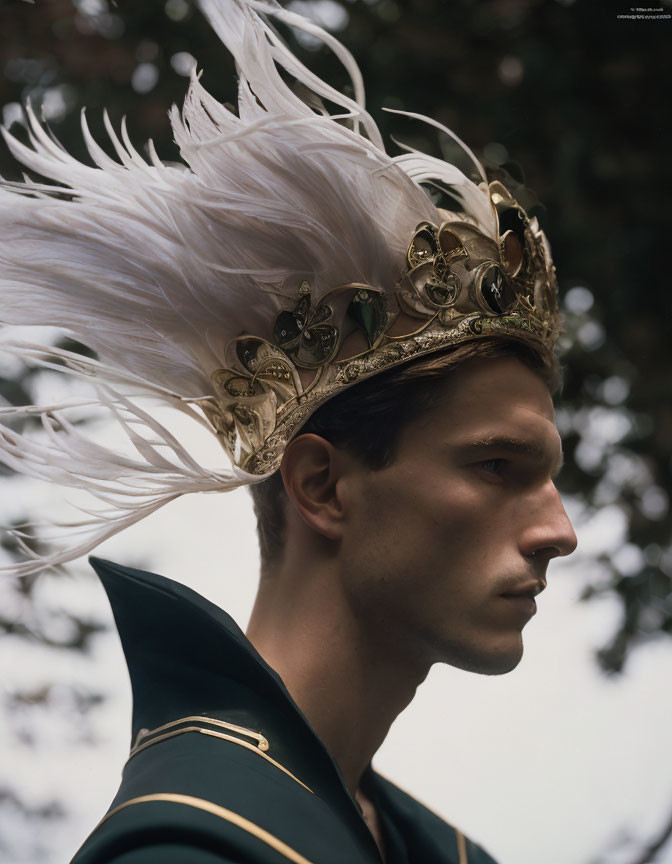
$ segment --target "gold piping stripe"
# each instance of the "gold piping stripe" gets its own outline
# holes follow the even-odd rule
[[[456,833],[457,837],[457,844],[459,860],[459,864],[468,864],[467,852],[466,847],[466,841],[464,836],[461,831],[455,828]]]
[[[142,750],[159,742],[187,732],[196,732],[232,742],[245,748],[268,761],[312,794],[313,790],[304,783],[285,767],[257,747],[247,742],[226,734],[197,726],[190,726],[160,735],[134,748],[129,757],[129,760]]]
[[[165,730],[187,722],[201,722],[220,727],[252,738],[258,741],[259,750],[268,750],[269,746],[268,741],[261,733],[218,719],[197,715],[191,715],[186,717],[171,721],[153,729],[144,731],[144,733],[135,740],[138,742]],[[142,745],[137,744],[132,750],[131,754]]]
[[[181,794],[171,793],[156,793],[142,796],[126,801],[115,808],[102,819],[97,828],[114,815],[124,809],[137,804],[161,801],[181,804],[202,810],[225,820],[247,832],[263,842],[278,852],[294,864],[311,864],[311,862],[272,834],[249,820],[234,812],[207,800]]]

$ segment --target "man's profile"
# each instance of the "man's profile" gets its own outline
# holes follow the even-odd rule
[[[97,354],[93,360],[63,349],[17,343],[6,350],[95,384],[96,399],[35,407],[48,435],[46,448],[5,426],[0,434],[0,459],[34,476],[89,490],[103,505],[76,525],[78,541],[18,565],[23,574],[73,559],[182,494],[250,486],[257,518],[263,572],[246,636],[223,610],[171,580],[93,557],[91,561],[108,593],[128,663],[134,697],[131,748],[117,795],[72,864],[264,864],[285,861],[318,864],[487,864],[489,854],[375,772],[371,759],[435,662],[490,676],[513,670],[522,658],[522,631],[534,613],[551,559],[572,553],[577,541],[553,481],[563,462],[552,406],[560,379],[553,348],[559,326],[557,285],[546,238],[516,198],[516,183],[490,177],[464,144],[475,180],[450,163],[414,152],[390,157],[364,104],[361,77],[353,59],[333,37],[275,4],[240,0],[204,0],[201,5],[239,65],[238,110],[219,104],[193,76],[182,114],[173,108],[170,121],[187,168],[163,164],[151,150],[148,161],[108,126],[120,162],[110,159],[82,125],[94,168],[68,157],[31,118],[31,148],[8,136],[9,147],[24,164],[59,184],[0,187],[8,240],[0,291],[2,321],[14,325],[50,323],[63,329]],[[355,98],[343,96],[302,66],[264,15],[319,36],[337,53],[351,76]],[[233,467],[208,469],[146,407],[146,397],[178,409],[216,435]],[[123,428],[136,452],[131,456],[94,444],[65,419],[68,408],[105,407]],[[449,194],[440,208],[427,192],[438,187]]]
[[[521,630],[536,610],[534,599],[546,586],[546,567],[553,557],[569,554],[577,542],[551,478],[560,468],[561,451],[547,382],[539,371],[521,361],[519,347],[488,344],[438,378],[412,379],[434,402],[417,416],[394,423],[379,414],[366,433],[378,433],[374,458],[384,464],[371,469],[352,445],[338,448],[321,435],[301,434],[285,455],[282,472],[286,494],[287,539],[279,551],[266,541],[265,568],[247,636],[281,677],[339,765],[349,789],[369,814],[372,831],[380,836],[373,807],[359,791],[359,781],[398,713],[404,708],[435,661],[484,674],[500,674],[515,668],[522,654]],[[383,394],[352,394],[355,399],[390,403],[395,386],[388,381]],[[265,493],[259,485],[252,490],[258,499]],[[275,502],[283,495],[276,479]],[[361,447],[372,443],[359,432]],[[455,359],[443,354],[444,366]]]

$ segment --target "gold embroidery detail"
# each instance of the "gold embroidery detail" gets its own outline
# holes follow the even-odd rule
[[[174,721],[152,730],[144,736],[145,738],[162,730],[190,720],[196,720],[220,726],[260,740],[258,746],[230,735],[200,726],[192,725],[161,734],[135,746],[130,752],[129,760],[144,749],[162,741],[187,732],[195,732],[237,744],[263,758],[280,770],[312,794],[313,790],[280,763],[264,752],[269,746],[266,738],[259,733],[221,721],[203,717],[188,717]]]
[[[131,806],[143,803],[162,802],[176,803],[202,810],[218,817],[242,829],[266,844],[295,864],[312,864],[309,860],[269,832],[237,813],[207,800],[176,793],[154,793],[128,800],[115,808],[103,818],[96,828],[93,833],[115,814]]]

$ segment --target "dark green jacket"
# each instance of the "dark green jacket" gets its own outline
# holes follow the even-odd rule
[[[281,864],[380,864],[380,854],[358,807],[345,786],[337,766],[292,699],[279,677],[261,658],[229,615],[186,587],[160,576],[96,559],[90,559],[109,596],[129,668],[133,693],[133,749],[123,771],[122,784],[106,815],[73,859],[73,864]],[[390,864],[495,864],[490,856],[424,807],[370,769],[362,780],[363,789],[378,809]]]

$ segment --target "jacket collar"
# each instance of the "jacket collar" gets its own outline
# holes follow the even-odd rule
[[[345,784],[337,765],[292,698],[278,675],[261,657],[232,618],[224,611],[194,591],[166,577],[92,557],[90,562],[107,592],[128,666],[133,696],[132,741],[141,729],[153,729],[177,719],[197,714],[224,720],[262,733],[269,742],[269,753],[339,813],[369,850],[377,853],[371,834]]]

